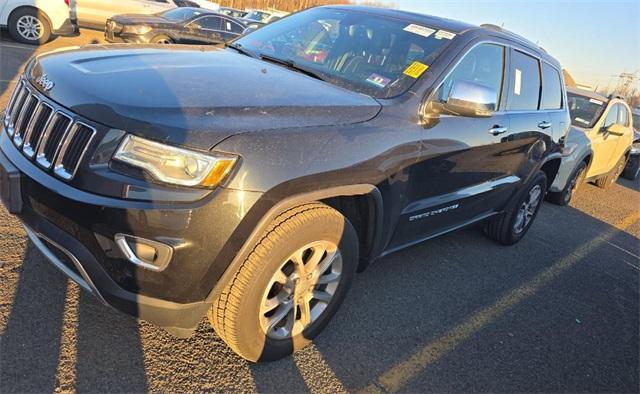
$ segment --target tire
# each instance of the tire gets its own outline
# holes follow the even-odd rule
[[[575,193],[584,182],[586,175],[586,164],[583,160],[576,168],[572,174],[565,187],[562,191],[558,192],[550,192],[547,196],[547,200],[557,205],[564,206],[569,204],[572,198]]]
[[[599,178],[595,181],[595,185],[603,189],[607,189],[613,185],[617,180],[623,171],[625,167],[626,161],[626,156],[623,155],[618,161],[614,167],[610,172],[603,176]]]
[[[484,229],[486,235],[490,238],[504,245],[512,245],[520,241],[529,229],[537,216],[547,189],[547,179],[544,172],[538,171],[522,190],[509,204],[507,208],[503,214],[486,222]],[[522,218],[522,222],[518,221]]]
[[[51,39],[52,31],[50,23],[43,13],[33,8],[22,8],[13,12],[10,17],[8,23],[9,32],[13,39],[19,42],[32,45],[37,45],[46,43]]]
[[[277,217],[269,226],[258,243],[212,305],[208,314],[209,321],[216,332],[230,348],[242,357],[251,361],[271,361],[285,357],[309,344],[324,328],[341,305],[350,285],[358,264],[358,239],[352,224],[335,209],[320,203],[312,203],[289,210]],[[316,267],[327,267],[325,271],[321,268],[312,275],[299,270],[295,260],[311,260],[316,254],[322,257]],[[327,301],[311,300],[306,314],[298,305],[305,304],[299,300],[311,294],[304,289],[310,289],[324,296],[333,294]],[[310,316],[305,325],[304,316]],[[320,280],[329,284],[316,284]],[[327,244],[326,252],[321,252]]]
[[[631,155],[625,168],[622,175],[625,179],[633,180],[637,179],[640,174],[640,155]]]
[[[160,44],[172,44],[175,42],[171,38],[165,35],[159,35],[157,36],[156,36],[151,39],[151,43]]]

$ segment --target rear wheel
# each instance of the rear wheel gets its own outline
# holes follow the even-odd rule
[[[173,44],[174,42],[171,38],[165,35],[160,35],[153,38],[152,37],[151,43],[162,44]]]
[[[337,211],[321,203],[312,203],[291,210],[283,214],[273,222],[235,275],[226,286],[209,311],[209,320],[218,335],[239,355],[251,361],[267,361],[282,358],[305,346],[322,331],[339,307],[346,294],[357,266],[358,256],[358,243],[355,231],[349,221]]]
[[[491,238],[505,245],[511,245],[516,243],[521,240],[529,229],[536,217],[546,192],[547,184],[547,179],[544,172],[539,171],[529,182],[522,192],[515,197],[503,214],[496,218],[490,219],[485,225],[485,233]]]
[[[573,196],[578,189],[584,182],[586,174],[586,162],[581,162],[576,168],[573,173],[571,177],[568,181],[565,187],[562,191],[558,192],[553,192],[548,194],[547,199],[551,202],[555,204],[563,206],[569,204]]]
[[[8,24],[9,31],[12,37],[17,41],[24,43],[33,45],[44,44],[50,40],[52,32],[50,24],[48,20],[43,13],[33,8],[22,8],[12,13],[9,19]]]
[[[612,186],[617,180],[622,173],[625,167],[626,161],[626,156],[623,155],[616,164],[614,168],[608,173],[595,181],[596,185],[601,188],[606,189]]]

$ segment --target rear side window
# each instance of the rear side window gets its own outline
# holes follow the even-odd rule
[[[542,63],[542,76],[543,82],[542,99],[540,108],[546,110],[562,109],[562,93],[560,76],[557,70],[551,66],[545,63]]]
[[[476,83],[491,88],[497,93],[499,102],[502,86],[504,67],[504,47],[496,44],[482,44],[469,51],[451,73],[443,82],[441,86],[436,93],[436,100],[442,103],[446,103],[453,85],[458,81],[464,81]]]
[[[223,19],[222,23],[225,31],[240,34],[242,33],[244,29],[241,26],[234,22],[226,19]]]
[[[537,59],[514,49],[511,64],[511,77],[510,92],[506,110],[537,110],[540,97],[540,89],[541,85],[540,76],[539,63]]]

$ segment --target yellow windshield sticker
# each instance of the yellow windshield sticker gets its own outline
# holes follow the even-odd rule
[[[404,74],[416,79],[420,77],[429,67],[429,66],[422,63],[418,61],[414,61],[411,65],[404,70]]]

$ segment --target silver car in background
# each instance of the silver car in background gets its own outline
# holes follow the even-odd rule
[[[76,12],[79,24],[84,27],[95,27],[104,28],[106,21],[114,15],[127,14],[156,14],[176,7],[192,5],[197,5],[193,2],[187,2],[192,4],[183,4],[184,0],[76,0]]]
[[[547,196],[547,200],[558,205],[568,205],[573,195],[580,185],[584,183],[588,168],[590,164],[592,156],[592,152],[591,141],[583,131],[572,126],[566,137],[562,157],[561,165],[558,174],[553,183],[550,187]]]

